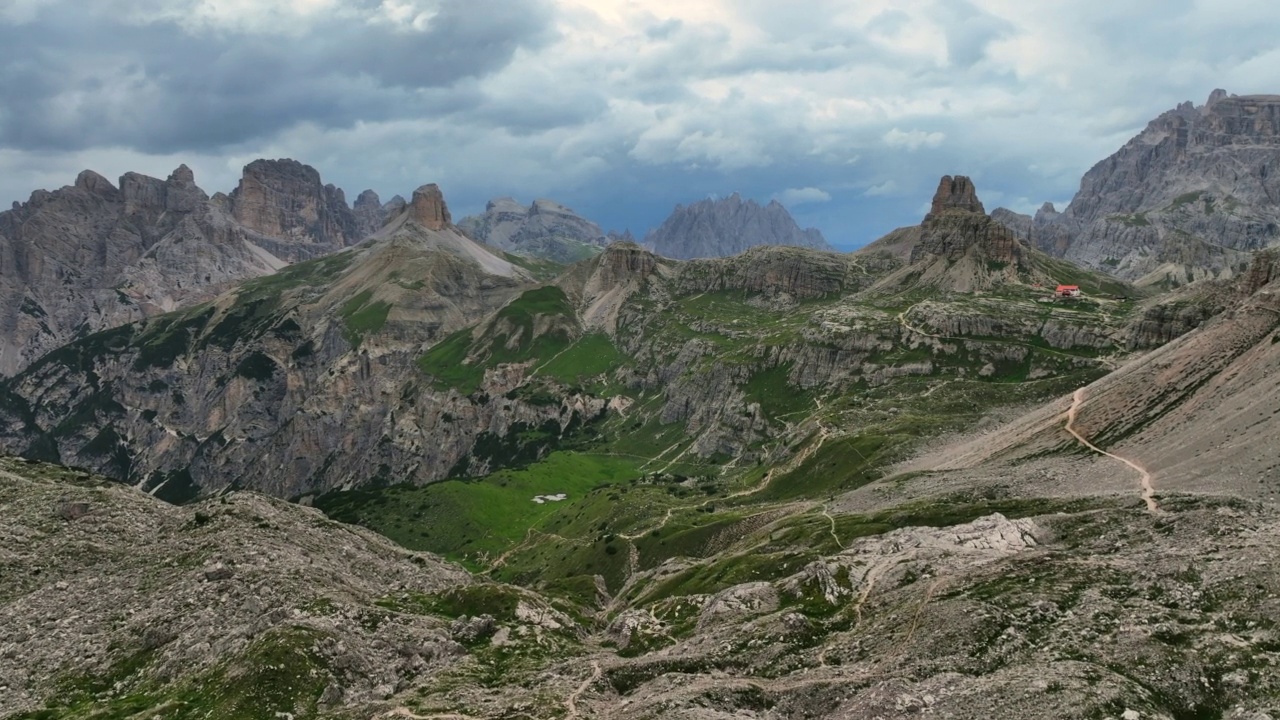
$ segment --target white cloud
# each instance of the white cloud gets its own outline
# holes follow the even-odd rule
[[[941,132],[929,132],[918,130],[903,131],[895,127],[884,134],[882,138],[885,144],[892,148],[904,148],[909,151],[913,152],[923,147],[936,148],[942,144],[947,136]]]
[[[832,198],[831,194],[819,188],[813,187],[805,187],[803,188],[789,188],[777,194],[775,198],[784,205],[791,207],[807,204],[828,203]]]
[[[438,43],[400,43],[394,58],[358,67],[329,59],[307,65],[307,48],[351,46],[345,33],[369,29],[401,41],[432,32],[492,23],[499,0],[10,0],[0,0],[0,92],[14,100],[0,115],[0,199],[24,199],[34,187],[69,182],[79,167],[160,172],[187,158],[209,189],[228,189],[244,159],[293,155],[352,192],[405,192],[419,182],[436,179],[474,202],[486,195],[552,196],[582,210],[596,208],[607,227],[664,206],[736,188],[758,198],[773,192],[790,204],[808,202],[825,229],[877,225],[868,236],[917,219],[917,205],[928,200],[939,175],[961,173],[980,178],[978,191],[990,207],[999,192],[1021,208],[1073,194],[1083,171],[1118,148],[1157,114],[1188,98],[1202,103],[1214,86],[1240,93],[1278,92],[1274,32],[1280,13],[1269,0],[1127,0],[967,0],[806,0],[805,11],[771,0],[529,0],[533,11],[550,7],[547,34],[512,30],[513,50],[491,63],[469,62],[440,77],[424,72],[475,46],[494,58],[483,32],[452,50]],[[31,103],[14,99],[31,86],[58,82],[59,73],[41,67],[37,51],[67,60],[66,88],[23,133],[3,134]],[[177,22],[191,37],[176,37],[171,24],[155,30],[168,47],[191,40],[206,50],[143,62],[149,49],[110,43],[115,31],[132,43],[149,18]],[[64,149],[30,138],[95,114],[93,146]],[[87,14],[102,28],[85,33],[52,31],[25,57],[17,49],[20,36]],[[178,140],[146,150],[147,133],[127,132],[155,114],[172,114]],[[198,69],[190,102],[174,102],[163,80],[184,62]],[[199,127],[198,138],[224,129],[228,137],[195,148],[180,130],[222,111],[228,121]],[[240,85],[269,89],[230,111],[210,87],[235,100]],[[268,54],[272,35],[301,35],[285,57]],[[257,116],[280,117],[257,134],[235,135],[235,128]],[[263,69],[261,76],[221,68],[238,62]],[[228,39],[225,53],[208,49],[219,36]],[[386,57],[379,34],[369,45]],[[266,101],[293,91],[278,107]],[[82,56],[81,45],[106,49]],[[836,195],[817,206],[818,192]]]
[[[896,194],[899,189],[898,183],[893,180],[885,180],[887,181],[875,184],[865,190],[863,195],[867,197],[873,197],[890,196]]]

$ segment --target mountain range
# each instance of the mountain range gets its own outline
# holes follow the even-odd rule
[[[33,193],[29,200],[0,215],[0,374],[12,374],[49,351],[77,337],[210,299],[242,279],[268,275],[292,263],[325,255],[358,242],[382,224],[386,212],[372,192],[362,193],[353,212],[340,189],[323,184],[315,169],[290,160],[256,161],[246,166],[238,187],[229,194],[206,195],[186,166],[179,167],[165,181],[130,172],[114,184],[92,171],[82,172],[71,187]]]
[[[1242,235],[1237,256],[1189,253],[1168,269],[1177,231],[1201,222],[1249,233],[1244,206],[1220,214],[1147,199],[1147,182],[1189,187],[1261,152],[1266,102],[1217,94],[1206,108],[1181,109],[1158,122],[1189,134],[1147,138],[1085,178],[1097,208],[1138,207],[1149,223],[1095,242],[1111,210],[989,214],[969,176],[943,176],[922,219],[853,254],[830,252],[784,212],[735,197],[681,208],[644,242],[600,242],[599,229],[555,203],[493,201],[484,215],[457,222],[434,183],[387,203],[366,192],[351,207],[311,169],[290,161],[255,161],[234,193],[207,197],[183,167],[165,181],[126,176],[118,186],[91,174],[2,215],[5,291],[40,304],[18,316],[24,352],[0,390],[0,717],[15,720],[94,719],[611,718],[1215,718],[1269,720],[1280,711],[1280,573],[1269,555],[1279,539],[1280,252]],[[136,302],[82,329],[62,329],[119,285]],[[157,291],[120,283],[158,267]],[[583,255],[569,265],[548,260],[545,251]]]

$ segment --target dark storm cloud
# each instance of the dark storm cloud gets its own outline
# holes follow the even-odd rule
[[[443,0],[425,30],[404,29],[356,17],[318,21],[296,34],[268,34],[181,25],[171,19],[129,23],[105,12],[85,12],[78,1],[43,5],[34,19],[23,24],[0,23],[0,147],[48,150],[74,150],[99,146],[122,146],[148,153],[216,149],[267,137],[303,122],[323,127],[350,127],[354,122],[444,116],[484,105],[472,81],[506,67],[519,47],[537,47],[551,38],[549,11],[540,0]]]

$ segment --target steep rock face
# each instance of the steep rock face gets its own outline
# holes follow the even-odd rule
[[[662,256],[680,259],[722,257],[738,254],[752,247],[763,245],[781,245],[833,250],[817,229],[801,230],[784,206],[775,200],[762,207],[753,200],[745,201],[735,192],[731,197],[719,200],[704,200],[689,206],[678,206],[667,220],[645,238],[645,244]]]
[[[164,181],[132,173],[122,176],[119,189],[96,173],[82,172],[74,185],[50,192],[36,190],[29,201],[0,214],[0,374],[14,373],[36,358],[77,336],[176,307],[180,303],[200,299],[232,280],[268,273],[285,263],[255,245],[195,186],[190,170],[183,166]]]
[[[239,188],[230,195],[209,196],[196,185],[193,172],[183,164],[164,180],[127,172],[117,186],[91,170],[81,173],[74,185],[53,191],[35,191],[29,201],[0,214],[0,375],[13,374],[44,353],[76,337],[211,298],[236,281],[273,272],[291,263],[332,252],[363,238],[363,230],[337,187],[322,185],[317,171],[294,161],[256,161],[247,165]],[[363,202],[377,204],[376,194]]]
[[[940,181],[929,211],[919,227],[900,229],[860,251],[859,257],[890,260],[907,256],[907,265],[880,280],[876,286],[879,290],[897,292],[908,286],[925,286],[947,291],[971,292],[1010,282],[1027,281],[1033,273],[1028,254],[1031,250],[1018,240],[1014,232],[985,213],[971,180],[963,176],[943,176]]]
[[[642,288],[651,276],[664,270],[661,259],[633,242],[617,242],[610,244],[599,256],[575,265],[556,282],[569,296],[575,298],[584,327],[590,330],[600,330],[612,335],[616,333],[619,313],[626,301],[636,292]]]
[[[1276,279],[1280,279],[1280,251],[1265,251],[1255,254],[1249,269],[1240,282],[1240,291],[1243,296],[1250,296]]]
[[[547,259],[559,262],[572,262],[592,256],[612,240],[628,240],[621,237],[609,238],[598,225],[576,214],[573,210],[551,200],[538,199],[527,208],[508,196],[489,201],[483,214],[464,218],[458,226],[470,236],[488,245],[516,254]]]
[[[922,303],[912,307],[903,318],[914,326],[926,328],[948,338],[1031,338],[1040,337],[1048,347],[1065,350],[1079,348],[1102,349],[1118,345],[1118,338],[1106,328],[1097,325],[1053,319],[1041,321],[1025,317],[1003,318],[984,313],[963,311],[942,304]]]
[[[233,218],[246,229],[264,235],[299,241],[298,253],[310,257],[358,242],[360,238],[356,217],[347,205],[343,192],[331,185],[322,184],[318,170],[291,159],[257,160],[246,166],[238,187],[229,195]]]
[[[1209,277],[1231,277],[1248,267],[1248,252],[1280,243],[1280,96],[1229,96],[1223,91],[1215,91],[1206,104],[1198,108],[1187,102],[1153,120],[1145,130],[1110,157],[1095,165],[1082,179],[1079,191],[1065,212],[1032,229],[1030,242],[1046,252],[1127,278],[1174,284]]]
[[[956,210],[967,213],[985,214],[985,208],[978,198],[975,186],[969,178],[964,176],[943,176],[940,181],[939,186],[932,201],[929,216],[937,216],[948,211]]]
[[[452,220],[439,186],[433,183],[421,186],[414,191],[409,208],[411,218],[429,230],[436,231],[443,230],[451,224]]]
[[[352,207],[358,238],[365,238],[377,232],[385,223],[388,218],[386,211],[377,193],[372,190],[365,190],[357,198]]]

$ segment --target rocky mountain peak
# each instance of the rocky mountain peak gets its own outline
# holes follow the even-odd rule
[[[171,184],[182,186],[195,186],[195,179],[193,171],[186,164],[182,164],[169,175],[167,181]]]
[[[425,184],[414,191],[410,205],[412,219],[430,230],[439,231],[450,225],[452,220],[441,190],[437,184]]]
[[[353,244],[361,239],[356,220],[341,191],[331,185],[323,185],[318,170],[291,159],[266,160],[261,158],[245,166],[240,184],[230,195],[232,215],[238,223],[254,232],[273,237],[305,238],[315,243],[340,247]]]
[[[185,164],[176,169],[163,181],[143,174],[130,172],[121,176],[119,183],[120,192],[126,206],[125,212],[131,215],[158,216],[159,213],[170,212],[188,214],[196,211],[210,199],[195,183],[193,173]]]
[[[923,220],[921,240],[913,255],[913,261],[926,252],[953,260],[963,257],[971,248],[978,247],[992,260],[1003,262],[1015,262],[1021,255],[1019,242],[1014,231],[987,215],[971,180],[964,176],[943,176],[933,200],[930,213]]]
[[[547,213],[562,213],[571,212],[569,209],[553,200],[543,198],[534,200],[529,210],[530,214]]]
[[[368,189],[359,194],[353,205],[352,211],[355,217],[358,232],[361,237],[366,237],[374,233],[385,223],[387,216],[379,196],[375,191]]]
[[[666,221],[646,236],[645,244],[663,256],[682,259],[732,256],[759,245],[797,246],[825,250],[832,249],[817,229],[801,229],[784,206],[776,201],[763,206],[752,200],[745,200],[735,191],[727,198],[703,200],[688,206],[678,205]]]
[[[1210,108],[1218,102],[1225,99],[1229,96],[1226,90],[1222,89],[1214,89],[1210,95],[1206,103],[1206,108]]]
[[[505,197],[494,198],[486,203],[486,211],[513,212],[523,214],[526,212],[525,207],[512,197],[503,196]]]
[[[986,214],[985,210],[977,196],[975,187],[970,178],[963,176],[943,176],[932,202],[930,213],[935,215],[950,210],[956,210]]]
[[[408,203],[403,196],[396,194],[383,206],[384,213],[384,217],[389,218],[397,217],[408,207]]]
[[[118,195],[118,190],[111,182],[101,175],[91,170],[86,169],[77,176],[74,187],[108,199],[115,199]]]

